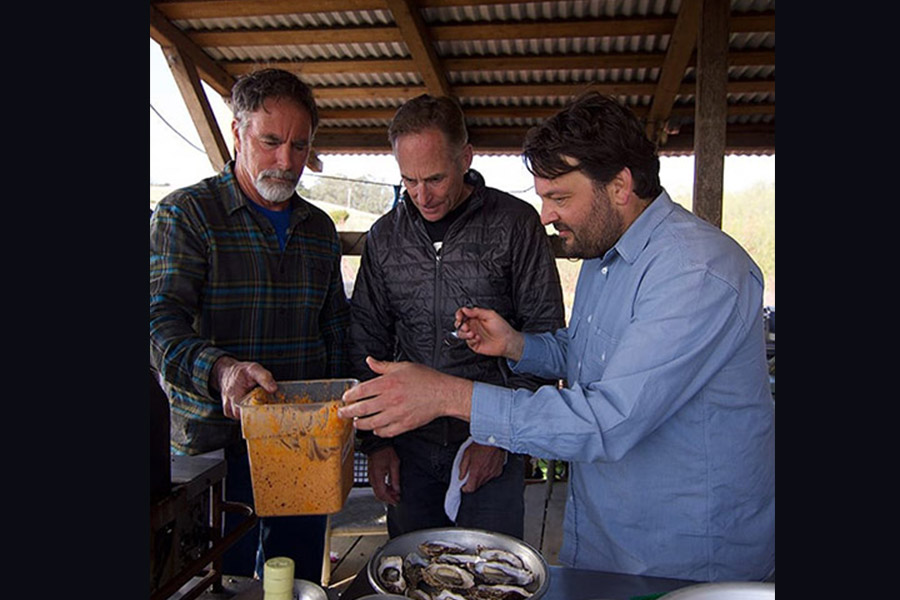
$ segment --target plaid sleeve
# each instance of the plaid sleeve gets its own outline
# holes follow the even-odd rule
[[[212,363],[227,353],[212,346],[210,342],[197,336],[192,326],[199,309],[201,292],[206,278],[207,260],[207,245],[202,227],[197,227],[197,220],[185,205],[173,202],[160,203],[150,221],[150,364],[163,375],[167,381],[184,389],[191,389],[214,404],[219,404],[209,394],[208,381]]]

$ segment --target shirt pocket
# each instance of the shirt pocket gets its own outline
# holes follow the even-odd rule
[[[578,357],[578,380],[584,384],[600,380],[604,376],[607,365],[614,352],[619,340],[607,332],[598,325],[592,325],[585,320],[582,327],[584,338],[579,347],[582,349]]]

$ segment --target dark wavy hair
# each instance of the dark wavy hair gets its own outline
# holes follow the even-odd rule
[[[458,102],[452,97],[423,94],[404,103],[396,112],[388,128],[388,138],[393,148],[398,137],[405,134],[418,133],[426,129],[435,128],[441,131],[445,136],[451,148],[460,151],[468,142],[468,134],[464,114]]]
[[[314,134],[318,125],[318,113],[313,93],[310,87],[293,74],[287,71],[269,68],[252,72],[238,79],[232,88],[231,103],[234,116],[239,123],[243,124],[245,114],[259,110],[267,99],[274,98],[283,98],[292,100],[308,111],[311,121],[311,129]]]
[[[634,192],[642,199],[653,199],[663,191],[659,179],[659,160],[656,147],[647,137],[639,121],[633,113],[610,97],[593,91],[582,94],[568,103],[564,109],[528,132],[523,147],[523,159],[528,170],[535,176],[551,179],[579,169],[598,186],[607,184],[626,166],[631,171],[634,182]],[[574,166],[565,161],[566,156],[578,161]]]

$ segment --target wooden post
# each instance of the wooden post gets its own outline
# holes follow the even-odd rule
[[[193,63],[185,54],[173,46],[163,47],[164,53],[175,80],[199,134],[207,155],[214,170],[219,173],[230,159],[230,153],[201,84],[199,76]]]
[[[730,6],[729,0],[703,0],[697,46],[697,75],[694,143],[695,165],[693,213],[721,229],[722,213],[724,158],[726,145],[726,135],[728,62],[727,57],[729,32],[728,25]]]

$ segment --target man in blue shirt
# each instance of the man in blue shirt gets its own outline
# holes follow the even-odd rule
[[[565,389],[511,390],[436,373],[418,365],[368,361],[381,376],[348,391],[343,416],[356,419],[356,426],[388,438],[442,415],[467,419],[475,441],[533,455],[571,461],[561,563],[579,568],[706,581],[763,579],[774,570],[774,404],[769,388],[762,321],[763,274],[742,248],[724,233],[673,203],[658,181],[658,155],[635,116],[611,99],[591,92],[529,133],[523,152],[542,202],[542,222],[555,226],[567,255],[584,259],[568,328],[539,334],[520,334],[490,310],[462,308],[457,313],[461,336],[474,352],[507,358],[515,371],[566,379]]]

